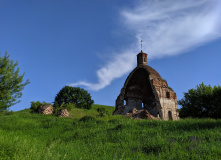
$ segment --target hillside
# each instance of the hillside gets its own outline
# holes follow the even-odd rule
[[[99,117],[96,109],[102,105],[93,105],[92,110],[72,109],[70,113],[75,118],[60,118],[50,115],[31,114],[29,109],[0,115],[0,159],[20,159],[24,160],[37,159],[41,160],[60,159],[89,159],[87,160],[96,159],[168,159],[221,159],[221,120],[205,119],[188,119],[176,121],[133,120],[123,116],[113,116],[112,113],[115,107],[104,106],[107,112],[104,117]]]

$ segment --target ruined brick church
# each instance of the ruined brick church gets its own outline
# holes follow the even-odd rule
[[[176,94],[171,88],[169,88],[167,83],[160,75],[156,70],[147,65],[147,54],[142,51],[137,55],[137,67],[131,72],[127,78],[121,91],[116,101],[116,106],[115,110],[112,114],[119,114],[126,115],[135,111],[133,110],[139,111],[143,111],[151,117],[151,119],[174,120],[178,120],[179,117]]]

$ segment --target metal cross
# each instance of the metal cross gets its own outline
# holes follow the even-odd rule
[[[143,41],[141,39],[140,43],[141,41],[141,51],[142,49],[142,43]]]

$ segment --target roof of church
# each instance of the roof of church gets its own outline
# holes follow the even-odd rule
[[[151,67],[147,65],[144,65],[148,71],[149,71],[151,76],[154,78],[161,78],[162,80],[162,78],[158,72],[154,69]]]
[[[154,69],[151,67],[147,65],[141,65],[136,68],[144,68],[149,71],[149,72],[151,79],[158,78],[162,79],[162,78],[158,72]]]

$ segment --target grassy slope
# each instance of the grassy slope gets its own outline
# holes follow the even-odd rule
[[[190,119],[175,121],[161,121],[139,120],[132,120],[122,116],[112,116],[113,107],[104,106],[109,113],[104,117],[99,117],[95,109],[101,105],[94,105],[91,110],[74,109],[70,112],[75,118],[60,118],[50,115],[29,114],[30,110],[25,110],[14,113],[10,115],[0,115],[0,159],[37,159],[41,160],[60,159],[134,159],[211,159],[221,159],[221,120],[203,119],[205,120]],[[85,116],[90,116],[94,118],[81,118]]]

